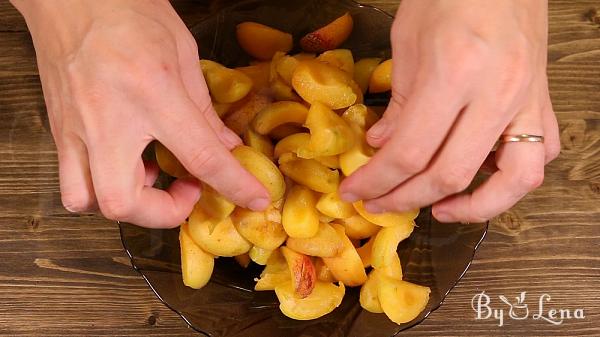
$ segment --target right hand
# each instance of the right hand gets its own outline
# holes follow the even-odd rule
[[[106,218],[134,223],[146,227],[174,227],[186,219],[200,195],[200,187],[196,179],[177,179],[165,192],[152,187],[158,172],[156,164],[142,162],[141,153],[152,140],[158,140],[171,150],[191,174],[210,185],[234,203],[256,210],[263,210],[270,202],[267,190],[235,160],[228,150],[242,143],[239,137],[223,125],[213,109],[208,91],[198,64],[199,57],[195,41],[168,1],[123,1],[13,0],[13,4],[24,14],[33,38],[51,128],[58,150],[60,185],[63,204],[69,211],[78,212],[99,208]]]

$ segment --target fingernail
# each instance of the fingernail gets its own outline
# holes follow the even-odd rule
[[[383,137],[386,132],[388,126],[389,125],[380,121],[381,122],[377,123],[370,128],[367,133],[367,136],[372,139],[379,139]]]
[[[358,197],[355,195],[351,193],[342,193],[340,196],[343,201],[348,202],[354,202],[358,200]]]
[[[254,211],[262,211],[266,209],[270,203],[270,200],[262,198],[252,200],[247,207]]]
[[[71,206],[64,204],[63,206],[68,212],[72,213],[76,213],[78,212],[71,207]]]
[[[196,178],[190,177],[184,177],[178,179],[182,185],[183,184],[184,184],[194,188],[195,193],[194,196],[196,202],[200,199],[202,192],[200,183]]]
[[[450,214],[442,211],[437,211],[439,212],[435,212],[434,217],[440,222],[452,222],[453,220]]]
[[[364,206],[368,213],[383,213],[385,210],[380,206],[376,204],[370,203],[365,203]]]
[[[241,140],[237,134],[236,134],[228,128],[224,127],[222,134],[223,141],[228,148],[231,149],[241,144]]]

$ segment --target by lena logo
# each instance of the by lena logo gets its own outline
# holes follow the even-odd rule
[[[548,308],[550,306],[551,296],[545,293],[540,296],[537,302],[537,309],[530,311],[527,303],[525,303],[526,297],[526,292],[521,292],[512,303],[508,298],[503,295],[497,297],[503,303],[502,308],[494,308],[492,302],[491,297],[483,291],[473,297],[471,303],[472,307],[476,314],[475,319],[482,320],[493,318],[497,320],[500,327],[504,325],[505,315],[508,314],[508,317],[513,320],[524,320],[530,318],[536,320],[542,320],[554,325],[561,325],[565,320],[576,319],[585,319],[584,309],[580,308],[573,309],[565,308],[561,308],[557,309],[552,307]]]

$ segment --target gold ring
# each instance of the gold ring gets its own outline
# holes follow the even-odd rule
[[[500,143],[521,142],[536,142],[543,143],[544,141],[544,136],[525,134],[520,134],[518,135],[502,135],[500,138]]]

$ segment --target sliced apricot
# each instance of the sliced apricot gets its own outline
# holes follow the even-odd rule
[[[397,324],[407,323],[414,319],[425,309],[429,299],[430,289],[427,287],[396,279],[382,274],[377,274],[378,293],[378,297],[381,307],[388,318]]]
[[[277,51],[279,51],[287,53],[293,47],[293,39],[291,34],[273,28],[256,22],[243,22],[237,25],[236,30],[237,41],[244,51],[245,51],[251,56],[260,60],[270,60]]]
[[[307,147],[310,141],[310,133],[295,133],[284,138],[277,142],[274,149],[274,158],[279,158],[282,154],[290,152],[297,153],[299,149]]]
[[[369,85],[369,92],[374,93],[378,93],[385,92],[391,90],[392,76],[392,60],[390,59],[383,62],[376,67],[373,71],[370,78]]]
[[[371,237],[366,243],[356,249],[360,257],[364,267],[367,268],[371,266],[372,256],[372,248],[375,238],[376,237]]]
[[[253,83],[251,79],[242,72],[234,69],[230,69],[216,62],[208,60],[200,60],[200,65],[210,93],[214,100],[220,103],[232,103],[241,99],[247,95],[252,88]]]
[[[270,62],[259,62],[252,65],[243,67],[238,67],[234,69],[240,71],[246,75],[252,80],[253,84],[253,90],[254,90],[259,92],[269,87],[270,81]]]
[[[266,136],[259,134],[251,128],[248,128],[244,134],[243,138],[244,144],[249,146],[262,153],[270,159],[273,160],[273,156],[274,146],[270,139]]]
[[[291,56],[285,55],[279,59],[276,65],[276,71],[280,78],[289,86],[291,86],[291,81],[293,74],[299,62],[298,59]]]
[[[267,260],[265,267],[261,273],[259,278],[255,286],[256,291],[274,290],[277,285],[290,281],[290,272],[286,261],[279,249],[275,249],[271,254]]]
[[[366,282],[367,276],[362,261],[353,244],[345,234],[344,227],[338,224],[330,224],[338,233],[343,242],[344,248],[341,253],[334,257],[324,257],[323,261],[329,268],[336,279],[349,286],[358,286]]]
[[[379,117],[375,111],[370,107],[368,107],[363,104],[356,104],[347,108],[341,115],[344,120],[350,125],[362,131],[366,131],[374,124],[379,120]]]
[[[201,197],[195,206],[200,208],[208,218],[208,220],[214,222],[215,224],[221,221],[227,217],[233,212],[235,205],[210,186],[203,183]]]
[[[397,257],[398,259],[397,248],[399,243],[410,236],[414,228],[414,224],[412,221],[407,223],[402,223],[395,226],[382,228],[377,234],[374,240],[372,248],[372,266],[376,269],[380,269],[394,264]]]
[[[275,164],[266,156],[262,153],[248,146],[242,145],[233,149],[232,153],[235,158],[239,161],[241,165],[257,178],[265,187],[269,192],[272,201],[278,201],[283,197],[285,190],[285,184],[283,176]]]
[[[224,120],[224,124],[238,135],[243,135],[246,131],[251,122],[260,111],[272,102],[272,98],[266,95],[252,92],[244,98],[244,99],[233,104]]]
[[[318,226],[318,231],[312,237],[300,238],[289,237],[286,242],[287,246],[296,251],[310,256],[327,257],[335,257],[343,251],[344,247],[344,243],[340,236],[332,226],[326,223],[320,223]]]
[[[243,253],[245,254],[238,255],[234,257],[235,261],[243,268],[247,268],[249,265],[251,261],[251,260],[248,253]]]
[[[171,176],[177,178],[183,177],[189,175],[189,174],[185,168],[173,154],[172,152],[159,142],[155,142],[154,147],[156,160],[159,167],[162,171]]]
[[[316,208],[322,213],[333,218],[340,219],[347,218],[355,214],[356,214],[353,207],[351,203],[346,202],[342,200],[337,190],[330,193],[326,193],[321,196],[316,204]]]
[[[354,74],[354,61],[352,53],[349,49],[335,49],[326,51],[317,57],[317,60],[327,63],[340,69],[348,74],[348,75],[353,76]]]
[[[347,109],[342,115],[342,118],[351,126],[354,133],[355,142],[353,147],[339,156],[340,167],[345,176],[349,176],[359,168],[367,164],[370,159],[375,153],[375,149],[366,143],[365,129],[369,126],[370,127],[377,119],[377,117],[372,110],[368,109],[364,104],[355,104]]]
[[[321,258],[316,258],[315,264],[315,268],[317,276],[317,280],[319,281],[326,282],[334,282],[336,281],[328,267],[326,266]]]
[[[389,227],[403,224],[407,223],[411,223],[417,217],[419,213],[419,208],[411,211],[399,213],[397,212],[388,212],[375,214],[369,212],[364,208],[363,201],[358,201],[353,203],[355,210],[364,218],[370,222],[383,227]]]
[[[267,106],[258,113],[252,123],[254,130],[260,134],[265,135],[275,128],[284,124],[292,123],[301,125],[305,122],[308,114],[308,110],[304,105],[297,102],[289,101],[278,101]]]
[[[373,270],[368,274],[368,279],[362,286],[360,292],[359,302],[362,308],[370,312],[375,313],[383,313],[383,310],[379,301],[378,292],[378,288],[377,271]]]
[[[363,94],[367,92],[372,74],[377,66],[381,63],[381,58],[363,58],[354,64],[354,71],[353,76],[354,80],[359,86]]]
[[[248,253],[249,259],[250,259],[257,264],[262,265],[266,265],[267,262],[269,258],[273,252],[273,250],[264,249],[257,246],[253,246]]]
[[[325,52],[323,51],[334,49],[341,45],[350,35],[353,27],[353,21],[352,16],[348,13],[345,14],[317,30],[306,35],[301,39],[300,44],[303,50],[309,52]]]
[[[183,283],[187,286],[196,289],[201,288],[207,284],[212,274],[214,266],[214,256],[206,252],[192,240],[189,234],[187,222],[181,225],[179,237],[181,256],[181,266]]]
[[[355,213],[349,217],[340,219],[336,222],[343,224],[346,230],[347,236],[352,239],[363,239],[368,238],[377,233],[381,228],[381,227],[372,223],[368,221],[358,214]]]
[[[273,206],[269,206],[267,210],[259,212],[239,207],[235,209],[230,218],[233,224],[241,236],[250,242],[255,246],[268,250],[274,250],[286,241],[287,235],[281,223],[281,214],[279,210]]]
[[[323,104],[316,102],[310,107],[307,115],[305,125],[310,131],[310,140],[307,151],[310,151],[310,156],[328,156],[340,154],[350,149],[354,144],[354,134],[350,126],[340,116]],[[297,154],[301,157],[309,157],[300,152]]]
[[[224,256],[231,257],[243,254],[249,251],[251,247],[251,243],[241,236],[232,223],[231,218],[227,217],[221,221],[217,223],[213,230],[210,230],[211,222],[207,216],[199,209],[195,208],[189,219],[189,233],[192,239],[205,251],[217,256]]]
[[[280,140],[293,134],[299,133],[306,132],[306,129],[301,126],[293,124],[284,124],[273,129],[269,134],[270,137],[275,140]]]
[[[325,193],[330,193],[338,189],[340,179],[338,170],[333,170],[313,159],[292,158],[286,162],[282,162],[283,155],[280,159],[280,164],[279,168],[283,174],[290,178],[297,183],[306,186],[314,191]]]
[[[316,54],[314,53],[307,53],[301,52],[303,53],[300,53],[292,55],[292,57],[293,57],[299,61],[314,59],[316,58]]]
[[[213,107],[217,115],[222,119],[225,117],[230,110],[232,106],[232,103],[223,103],[213,102]]]
[[[304,186],[300,185],[295,185],[287,193],[283,207],[282,216],[282,224],[286,232],[290,237],[301,238],[308,238],[314,236],[319,229],[319,222],[318,213],[315,207],[317,200],[316,193]]]

